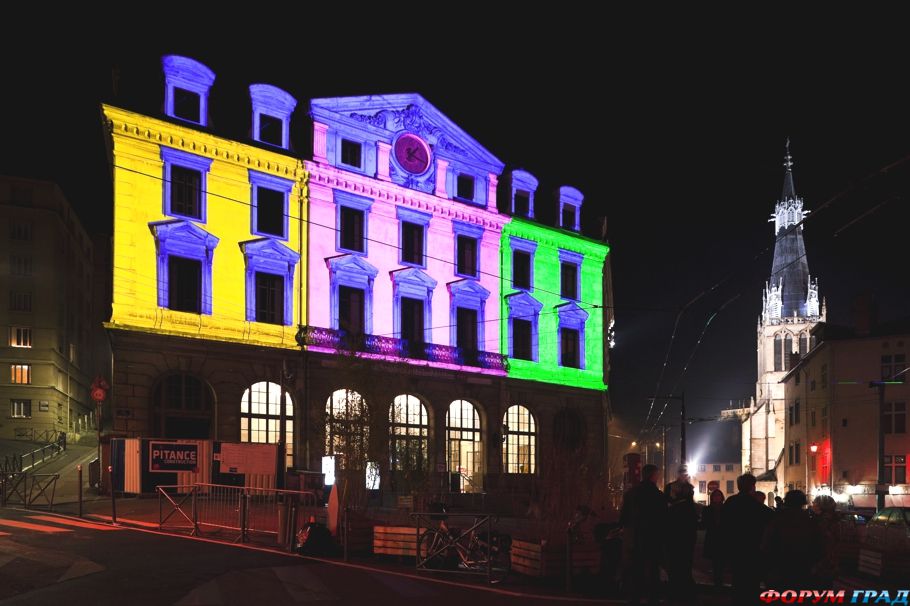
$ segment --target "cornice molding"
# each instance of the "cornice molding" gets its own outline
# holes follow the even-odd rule
[[[103,109],[110,132],[114,137],[121,136],[156,144],[231,163],[244,168],[249,168],[273,174],[297,181],[306,175],[302,160],[263,149],[234,140],[228,139],[140,114],[105,105]]]
[[[309,177],[309,183],[333,189],[338,189],[393,204],[403,206],[440,217],[476,225],[499,232],[508,221],[510,217],[475,207],[469,207],[457,202],[379,181],[366,176],[339,170],[324,164],[304,161],[304,168]]]

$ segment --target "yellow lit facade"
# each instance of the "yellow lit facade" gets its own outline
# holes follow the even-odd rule
[[[106,327],[192,338],[300,350],[295,339],[298,326],[306,324],[306,302],[307,232],[306,175],[303,163],[290,155],[216,136],[200,130],[106,105],[102,107],[109,134],[114,193],[113,287],[112,315]],[[171,239],[196,238],[206,258],[202,260],[202,313],[179,311],[167,304],[167,256],[163,254]],[[167,171],[170,157],[191,158],[205,166],[201,197],[202,208],[199,219],[181,217],[170,208],[166,190],[177,177]],[[255,255],[285,264],[289,280],[283,288],[285,313],[271,322],[256,321],[255,301],[250,299],[261,285],[250,277]],[[282,236],[272,237],[256,231],[256,183],[262,179],[287,184]]]

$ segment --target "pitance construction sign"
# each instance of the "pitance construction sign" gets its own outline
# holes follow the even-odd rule
[[[150,453],[150,472],[160,472],[197,471],[198,461],[198,445],[168,442],[157,442],[153,441],[149,443]]]

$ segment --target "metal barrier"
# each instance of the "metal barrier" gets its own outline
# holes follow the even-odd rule
[[[0,502],[1,506],[14,505],[20,505],[26,508],[35,507],[47,507],[49,511],[53,509],[56,484],[60,474],[31,474],[24,472],[8,474],[3,474],[0,480]]]
[[[493,530],[494,516],[480,513],[422,512],[410,514],[416,524],[415,532],[416,570],[421,571],[439,571],[440,567],[445,561],[454,557],[457,561],[456,567],[447,567],[446,572],[486,575],[488,583],[501,581],[509,574],[510,566],[508,547],[502,543]],[[449,518],[461,518],[472,519],[473,523],[465,530],[449,528],[445,521]]]
[[[49,443],[28,453],[20,454],[5,455],[0,468],[0,472],[9,474],[27,471],[53,458],[62,453],[66,449],[59,443]]]
[[[274,535],[278,543],[290,547],[296,535],[296,520],[315,514],[319,508],[315,492],[256,488],[200,483],[189,485],[158,486],[159,506],[159,528],[165,530],[190,531],[190,534],[200,534],[203,526],[217,531],[239,532],[233,540],[247,542],[251,534]]]

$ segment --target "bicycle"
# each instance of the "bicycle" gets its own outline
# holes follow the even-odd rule
[[[439,526],[435,529],[428,529],[421,535],[418,546],[418,569],[423,562],[423,568],[436,570],[457,568],[478,573],[489,573],[490,583],[501,583],[511,571],[511,539],[509,535],[492,531],[488,532],[477,530],[484,520],[475,517],[473,525],[466,531],[449,527],[446,522],[445,507],[440,505],[442,512],[429,516],[433,519],[439,519]]]

